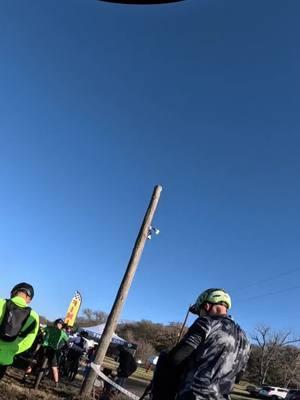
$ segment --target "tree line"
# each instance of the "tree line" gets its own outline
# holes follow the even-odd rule
[[[182,323],[178,322],[171,322],[168,324],[155,323],[147,320],[142,320],[135,322],[125,322],[118,325],[116,333],[121,337],[128,341],[128,342],[137,344],[137,348],[136,357],[144,362],[146,362],[149,357],[157,355],[161,352],[161,350],[173,347],[178,341],[182,326]],[[107,318],[107,314],[102,311],[96,311],[89,309],[84,309],[82,314],[83,315],[77,318],[77,325],[80,327],[86,327],[100,324],[105,322]]]

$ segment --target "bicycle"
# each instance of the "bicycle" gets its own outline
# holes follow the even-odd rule
[[[59,361],[55,364],[55,368],[57,365],[58,371],[61,369],[60,356],[59,351],[51,348],[50,347],[46,347],[44,348],[43,349],[43,354],[41,360],[41,361],[38,365],[37,369],[38,371],[34,386],[35,389],[38,389],[40,383],[44,376],[48,374],[51,366],[50,365],[54,358],[57,357],[57,361]]]
[[[49,358],[46,354],[42,359],[41,368],[40,366],[39,371],[36,378],[34,386],[34,389],[38,389],[39,386],[42,379],[46,373],[47,372],[49,372]]]

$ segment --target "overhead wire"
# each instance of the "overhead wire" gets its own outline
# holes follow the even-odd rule
[[[298,289],[300,289],[300,285],[296,285],[298,286],[294,286],[279,290],[271,292],[264,293],[259,295],[251,296],[247,298],[242,298],[244,299],[239,300],[239,302],[249,301],[262,298],[266,298],[269,296],[271,296],[279,294],[293,290]]]
[[[295,272],[300,271],[300,267],[299,267],[277,274],[270,275],[266,277],[255,282],[254,282],[242,287],[240,286],[239,288],[231,290],[231,293],[238,293],[255,286],[260,285],[263,283],[267,283],[275,280],[282,277],[287,276]]]

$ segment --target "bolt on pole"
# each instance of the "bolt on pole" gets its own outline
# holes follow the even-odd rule
[[[154,189],[149,205],[135,243],[129,262],[125,273],[106,323],[95,358],[95,364],[102,365],[105,356],[118,322],[123,306],[125,302],[142,254],[149,233],[149,229],[151,225],[159,200],[162,189],[162,186],[156,185]],[[91,369],[85,379],[81,388],[80,394],[83,396],[87,396],[91,394],[94,383],[97,377],[95,371]]]

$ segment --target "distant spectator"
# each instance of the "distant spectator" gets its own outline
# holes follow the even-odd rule
[[[86,332],[82,331],[81,331],[79,335],[71,339],[69,343],[69,349],[67,353],[67,373],[68,377],[71,381],[74,380],[78,371],[80,359],[83,354],[85,350],[85,342],[84,337],[86,337]]]
[[[66,324],[65,323],[63,329],[69,336],[72,335],[72,327]]]
[[[84,376],[86,376],[90,370],[91,368],[91,363],[94,362],[98,346],[99,345],[95,345],[88,350],[87,355],[88,360],[87,363],[84,373]]]
[[[116,383],[124,387],[125,384],[127,380],[127,378],[135,372],[137,368],[137,364],[134,358],[130,352],[126,350],[122,345],[118,346],[119,362],[119,366],[117,372],[117,376]]]

